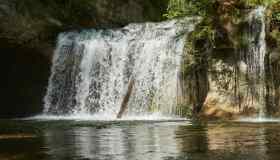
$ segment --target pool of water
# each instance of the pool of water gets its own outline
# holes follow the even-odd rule
[[[183,120],[143,121],[139,120],[135,121],[114,121],[58,120],[0,120],[0,160],[209,160],[280,160],[280,122],[274,121],[262,123],[257,123],[249,121],[241,122],[229,122],[225,123],[217,122],[202,123]]]

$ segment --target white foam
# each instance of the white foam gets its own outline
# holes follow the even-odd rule
[[[50,121],[67,120],[82,121],[126,121],[185,121],[189,120],[185,118],[166,116],[162,115],[158,113],[148,114],[150,115],[132,116],[124,116],[123,118],[119,119],[110,115],[102,114],[99,113],[99,114],[92,115],[88,114],[79,114],[64,116],[47,115],[45,114],[39,115],[32,117],[26,118],[23,120],[31,120]]]
[[[241,122],[257,123],[263,123],[276,122],[280,122],[280,119],[276,118],[266,118],[259,117],[255,118],[242,118],[234,121]]]

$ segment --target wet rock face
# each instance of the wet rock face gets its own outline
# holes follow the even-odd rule
[[[261,17],[254,15],[257,10],[253,10],[238,24],[234,30],[238,32],[236,37],[232,39],[232,49],[226,49],[217,48],[215,53],[213,51],[210,59],[211,62],[209,66],[209,76],[210,90],[204,103],[204,106],[209,108],[213,107],[229,113],[243,115],[259,115],[265,112],[265,92],[264,88],[265,84],[262,67],[264,67],[264,57],[265,43],[261,33],[262,33],[263,25]]]
[[[275,116],[279,117],[280,115],[280,106],[279,108],[280,102],[280,73],[280,48],[273,48],[275,49],[271,50],[266,59],[266,91],[267,89],[265,100],[266,98],[266,103],[268,115]]]
[[[230,115],[229,118],[236,117],[232,115],[253,116],[260,116],[260,113],[266,114],[266,116],[272,116],[278,113],[280,101],[279,82],[279,50],[275,49],[272,52],[270,46],[266,47],[263,27],[265,23],[259,13],[255,14],[257,10],[253,10],[240,19],[239,23],[234,25],[231,31],[227,30],[219,25],[215,27],[216,34],[214,42],[216,44],[206,47],[204,42],[197,46],[192,46],[198,51],[196,54],[188,53],[186,59],[191,62],[185,62],[185,70],[189,70],[186,77],[192,77],[185,80],[185,86],[195,86],[189,87],[185,91],[187,95],[185,99],[192,96],[191,101],[185,101],[187,106],[191,106],[196,113],[199,112],[203,116],[209,116]],[[203,93],[203,96],[195,95],[197,93]],[[201,48],[207,48],[202,51]],[[201,67],[203,69],[197,69]]]
[[[267,45],[264,57],[259,58],[263,61],[252,61],[249,56],[251,56],[253,52],[257,52],[264,48],[256,46],[259,44],[263,44],[266,42],[260,41],[261,35],[261,21],[257,20],[253,20],[254,24],[250,29],[255,32],[248,36],[248,27],[249,23],[245,19],[235,26],[234,30],[238,31],[239,33],[234,32],[229,34],[234,45],[222,45],[216,44],[216,47],[212,53],[210,58],[210,64],[208,67],[208,73],[210,88],[204,103],[204,114],[208,110],[215,109],[235,115],[242,116],[259,116],[262,111],[264,116],[279,117],[280,105],[279,75],[280,71],[279,67],[280,51],[278,45],[270,39],[268,30],[267,29],[266,37]],[[260,74],[260,67],[259,65],[263,63],[264,74]],[[232,49],[223,47],[232,47]],[[232,35],[236,35],[235,39]],[[255,71],[253,67],[257,68]]]

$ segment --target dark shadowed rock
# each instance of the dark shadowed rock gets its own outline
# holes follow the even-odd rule
[[[132,22],[158,21],[162,19],[162,15],[167,5],[167,0],[78,0],[80,1],[74,0],[0,0],[0,38],[5,40],[12,44],[20,45],[26,48],[37,48],[41,51],[43,55],[50,56],[52,55],[52,50],[55,45],[56,38],[59,33],[64,31],[81,29],[86,28],[109,28],[120,27]]]

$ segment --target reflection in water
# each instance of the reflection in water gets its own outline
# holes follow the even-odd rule
[[[56,159],[71,158],[70,154],[71,155],[75,151],[73,147],[72,149],[72,145],[75,143],[72,138],[68,138],[71,137],[71,132],[68,131],[70,130],[64,130],[63,132],[59,129],[52,129],[50,130],[45,130],[48,132],[45,132],[45,145],[48,150],[47,154],[51,156],[51,159]]]
[[[119,160],[144,159],[148,159],[159,160],[169,156],[176,156],[180,150],[177,145],[179,144],[175,136],[175,130],[176,126],[171,127],[165,126],[158,126],[146,124],[144,125],[137,125],[122,127],[118,126],[100,129],[84,127],[78,128],[74,128],[62,134],[53,130],[46,130],[46,145],[50,151],[49,150],[49,155],[55,155],[54,159],[62,159],[72,157],[79,159],[87,159],[106,160],[110,159]]]
[[[208,138],[208,150],[211,152],[216,153],[214,152],[223,153],[234,153],[239,155],[237,156],[250,157],[256,160],[260,159],[261,160],[266,160],[268,159],[266,154],[267,150],[266,143],[265,128],[257,126],[235,125],[210,126],[212,125],[208,126],[207,136]]]
[[[180,139],[180,144],[181,148],[180,149],[180,153],[178,157],[180,160],[186,158],[184,157],[198,158],[200,157],[204,159],[208,159],[207,146],[208,148],[207,133],[207,127],[198,125],[200,126],[181,126],[177,127],[176,132],[176,138],[179,139]]]
[[[266,123],[262,124],[246,123],[236,123],[218,124],[212,123],[200,125],[195,123],[190,125],[186,122],[102,122],[90,122],[57,121],[53,122],[16,122],[12,125],[7,126],[6,123],[0,123],[1,128],[11,128],[11,134],[15,134],[17,126],[26,126],[19,131],[34,134],[27,128],[31,126],[40,130],[35,137],[28,139],[10,139],[0,140],[0,159],[41,160],[279,160],[280,152],[280,123]]]
[[[178,150],[179,151],[175,137],[174,128],[166,126],[159,126],[155,127],[151,125],[147,127],[141,126],[137,126],[135,132],[138,134],[134,136],[135,142],[134,146],[135,144],[135,151],[139,152],[138,153],[138,156],[134,157],[133,156],[130,158],[147,159],[159,160],[165,157],[170,155],[174,155],[178,154]]]
[[[267,151],[267,155],[269,156],[269,159],[274,160],[278,160],[280,156],[279,157],[280,151],[280,127],[278,126],[273,126],[275,127],[270,127],[265,130]]]

